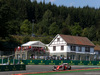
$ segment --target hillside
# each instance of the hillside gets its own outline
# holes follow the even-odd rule
[[[58,7],[54,4],[52,5],[51,3],[45,4],[45,2],[36,3],[38,2],[35,0],[32,2],[29,0],[0,0],[0,32],[3,32],[1,33],[0,34],[0,38],[2,38],[2,40],[11,41],[17,41],[18,44],[26,42],[26,41],[22,39],[26,37],[27,39],[26,40],[41,40],[45,43],[47,43],[52,39],[45,41],[50,36],[54,36],[59,33],[60,34],[73,35],[84,36],[88,38],[96,44],[100,44],[100,9],[90,8],[92,7],[86,6],[82,8],[78,7],[79,8],[72,7],[58,6]],[[29,36],[33,34],[31,33],[33,33],[38,36],[44,36],[46,37],[41,37],[35,38],[35,37],[31,39]],[[10,40],[8,39],[13,35],[14,39]],[[22,36],[17,36],[17,35],[21,35]],[[20,39],[17,38],[21,37],[20,38]],[[45,39],[44,41],[42,40]]]

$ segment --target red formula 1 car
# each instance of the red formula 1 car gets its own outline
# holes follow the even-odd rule
[[[71,70],[71,66],[67,63],[63,63],[62,65],[54,66],[53,70],[52,68],[53,71],[62,70]]]

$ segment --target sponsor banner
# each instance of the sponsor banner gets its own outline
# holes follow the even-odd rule
[[[15,71],[22,70],[26,70],[26,65],[0,65],[0,71]]]
[[[16,60],[10,59],[9,62],[10,65],[14,64],[18,64],[31,65],[59,65],[63,63],[69,63],[71,65],[96,65],[100,66],[100,61],[86,61],[72,60]],[[8,59],[4,59],[3,61],[4,65],[6,63],[8,63]],[[2,59],[0,59],[0,64],[2,64]]]
[[[100,65],[100,61],[85,61],[71,60],[23,60],[23,63],[26,65],[59,65],[63,63],[69,63],[71,65]]]

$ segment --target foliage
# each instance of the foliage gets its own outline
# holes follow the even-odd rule
[[[29,36],[25,36],[23,39],[23,43],[29,42],[30,41],[30,37]]]
[[[8,37],[10,35],[22,35],[26,36],[27,35],[31,35],[32,33],[32,29],[33,19],[34,21],[34,25],[33,30],[34,34],[38,35],[39,36],[49,36],[47,35],[53,36],[59,33],[59,34],[76,35],[88,37],[90,40],[95,41],[100,41],[100,9],[90,8],[92,7],[86,6],[82,8],[78,7],[78,8],[73,7],[57,6],[55,4],[51,4],[50,1],[48,4],[44,2],[42,3],[43,2],[38,3],[36,0],[32,0],[34,1],[32,3],[31,0],[0,0],[0,32],[0,37],[3,38]]]
[[[49,36],[47,37],[42,37],[41,41],[46,44],[49,44],[50,42],[53,38],[50,38]]]
[[[74,26],[70,26],[71,34],[74,35],[81,35],[82,31],[82,29],[80,25],[78,24],[80,23],[75,23]]]
[[[49,34],[52,35],[57,35],[55,34],[59,33],[59,26],[55,23],[57,22],[55,22],[51,24],[49,28]]]
[[[30,22],[31,21],[25,20],[24,20],[21,25],[20,28],[21,33],[25,35],[31,34],[32,32],[32,26]]]
[[[61,29],[62,34],[69,35],[71,35],[71,29],[70,31],[69,27],[64,27],[66,28],[62,28],[62,31]]]
[[[93,26],[89,27],[91,28],[87,27],[89,28],[84,28],[82,35],[83,36],[87,37],[91,40],[93,41],[96,40],[96,31],[95,33],[96,28]]]

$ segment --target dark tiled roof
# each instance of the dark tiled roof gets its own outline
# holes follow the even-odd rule
[[[100,52],[100,46],[98,45],[97,44],[94,48],[94,50],[99,50]]]
[[[76,36],[66,35],[58,34],[69,44],[71,44],[82,45],[95,46],[88,38],[84,37]]]

